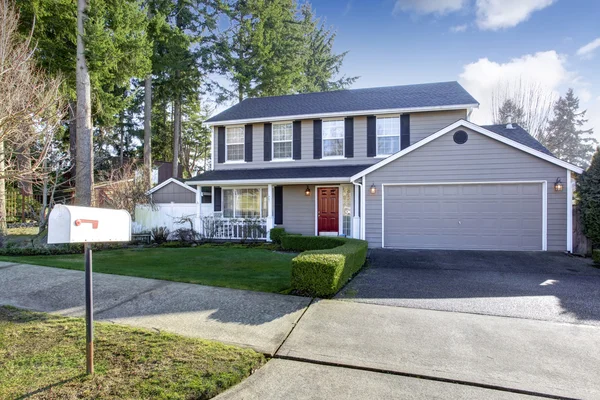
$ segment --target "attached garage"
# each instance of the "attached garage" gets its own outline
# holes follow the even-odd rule
[[[383,231],[382,246],[387,248],[434,249],[540,251],[546,249],[545,227],[546,199],[545,182],[458,183],[406,184],[391,184],[382,186],[383,216]]]

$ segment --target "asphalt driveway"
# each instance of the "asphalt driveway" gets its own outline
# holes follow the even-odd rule
[[[358,275],[337,295],[338,299],[393,306],[513,317],[600,326],[600,269],[594,268],[589,260],[558,253],[544,252],[502,252],[395,250],[371,250],[369,267]]]

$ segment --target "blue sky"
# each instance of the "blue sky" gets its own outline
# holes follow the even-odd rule
[[[344,64],[343,73],[349,76],[361,76],[353,88],[454,80],[461,82],[481,103],[480,109],[473,117],[476,122],[489,122],[492,92],[519,81],[535,84],[556,95],[563,94],[568,87],[573,87],[590,119],[590,126],[595,127],[596,137],[600,137],[600,0],[313,0],[312,4],[317,14],[337,29],[336,51],[349,51]]]

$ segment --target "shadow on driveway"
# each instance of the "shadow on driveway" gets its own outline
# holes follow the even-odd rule
[[[590,260],[566,255],[561,253],[539,252],[428,251],[420,250],[397,250],[380,249],[370,251],[370,266],[353,279],[336,297],[341,299],[386,305],[505,316],[594,325],[600,325],[600,270],[593,267]]]

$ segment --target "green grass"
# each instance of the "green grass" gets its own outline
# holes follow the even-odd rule
[[[85,327],[83,319],[52,316],[47,314],[30,312],[10,307],[0,307],[0,398],[68,399],[83,398],[114,399],[208,399],[241,381],[265,362],[264,357],[254,351],[197,339],[104,323],[95,323],[95,376],[85,376]]]
[[[22,228],[8,228],[7,231],[7,235],[10,236],[36,236],[39,232],[39,228],[37,227],[24,227]]]
[[[233,288],[277,293],[289,291],[291,282],[291,259],[296,255],[261,249],[247,248],[240,246],[217,246],[205,245],[193,248],[147,248],[98,251],[93,254],[93,268],[94,272],[124,275]],[[5,261],[79,270],[84,270],[83,255],[76,254],[72,255],[40,256],[1,256],[0,261]]]

